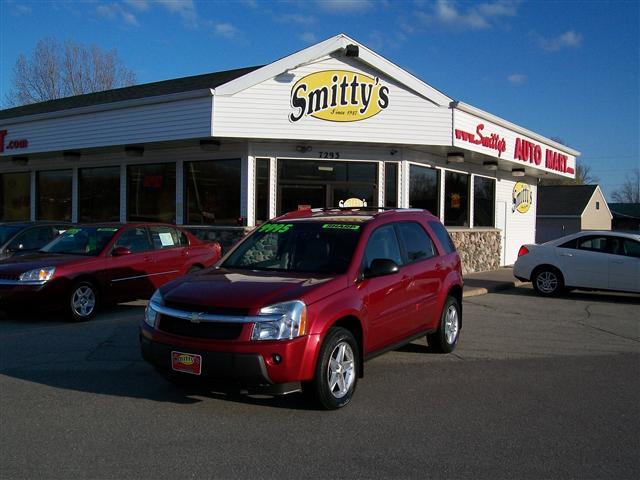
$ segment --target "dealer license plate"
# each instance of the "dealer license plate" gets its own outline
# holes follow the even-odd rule
[[[183,352],[173,351],[171,352],[172,360],[172,370],[197,375],[201,375],[202,359],[201,355],[185,353]]]

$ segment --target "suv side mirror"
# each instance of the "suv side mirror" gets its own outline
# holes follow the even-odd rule
[[[113,250],[112,255],[115,256],[121,256],[128,255],[132,253],[130,249],[122,246],[118,246]]]
[[[371,264],[369,268],[365,270],[364,274],[364,278],[369,278],[381,276],[390,275],[399,272],[399,267],[393,260],[389,259],[375,258],[377,259],[372,260]]]

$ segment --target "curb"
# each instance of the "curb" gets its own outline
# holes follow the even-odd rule
[[[513,280],[515,281],[501,283],[494,285],[490,287],[471,287],[469,288],[465,287],[463,291],[463,298],[467,298],[474,297],[505,290],[508,289],[518,287],[525,284],[527,282],[522,282],[518,280]]]

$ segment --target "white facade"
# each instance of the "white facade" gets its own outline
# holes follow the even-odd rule
[[[73,170],[72,220],[78,220],[78,169],[99,166],[120,166],[120,221],[127,221],[127,166],[137,164],[176,163],[175,223],[184,224],[185,198],[184,162],[235,158],[241,161],[240,212],[248,227],[255,225],[256,159],[268,159],[270,177],[268,216],[276,216],[279,201],[278,166],[283,159],[323,162],[372,162],[378,166],[374,204],[385,205],[385,163],[398,165],[397,206],[411,207],[410,174],[412,164],[434,167],[440,179],[439,215],[445,221],[445,171],[468,174],[469,195],[468,214],[464,228],[476,229],[474,218],[474,184],[477,178],[491,178],[495,185],[494,228],[501,230],[502,241],[501,265],[514,263],[519,246],[535,240],[537,179],[550,174],[573,178],[578,152],[477,109],[454,101],[343,34],[332,38],[217,87],[0,120],[0,132],[5,131],[0,174],[29,171],[31,175],[31,220],[36,220],[36,172],[57,169]],[[143,157],[135,158],[125,155],[124,147],[133,145],[144,147]],[[216,139],[218,148],[202,149],[200,140]],[[70,160],[61,153],[70,150],[81,152],[81,157]],[[462,163],[448,163],[447,154],[454,154]]]

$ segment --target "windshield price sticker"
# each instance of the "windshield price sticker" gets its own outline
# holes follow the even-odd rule
[[[351,230],[358,230],[360,229],[360,225],[343,224],[324,224],[322,228],[325,229],[332,229]]]
[[[96,229],[99,232],[115,232],[119,229],[118,228],[114,228],[108,227],[110,228],[104,227]]]
[[[260,227],[259,232],[274,233],[284,233],[288,231],[294,225],[290,224],[267,224]]]
[[[70,236],[72,236],[79,232],[81,230],[77,228],[73,228],[66,230],[66,232],[65,233]]]

